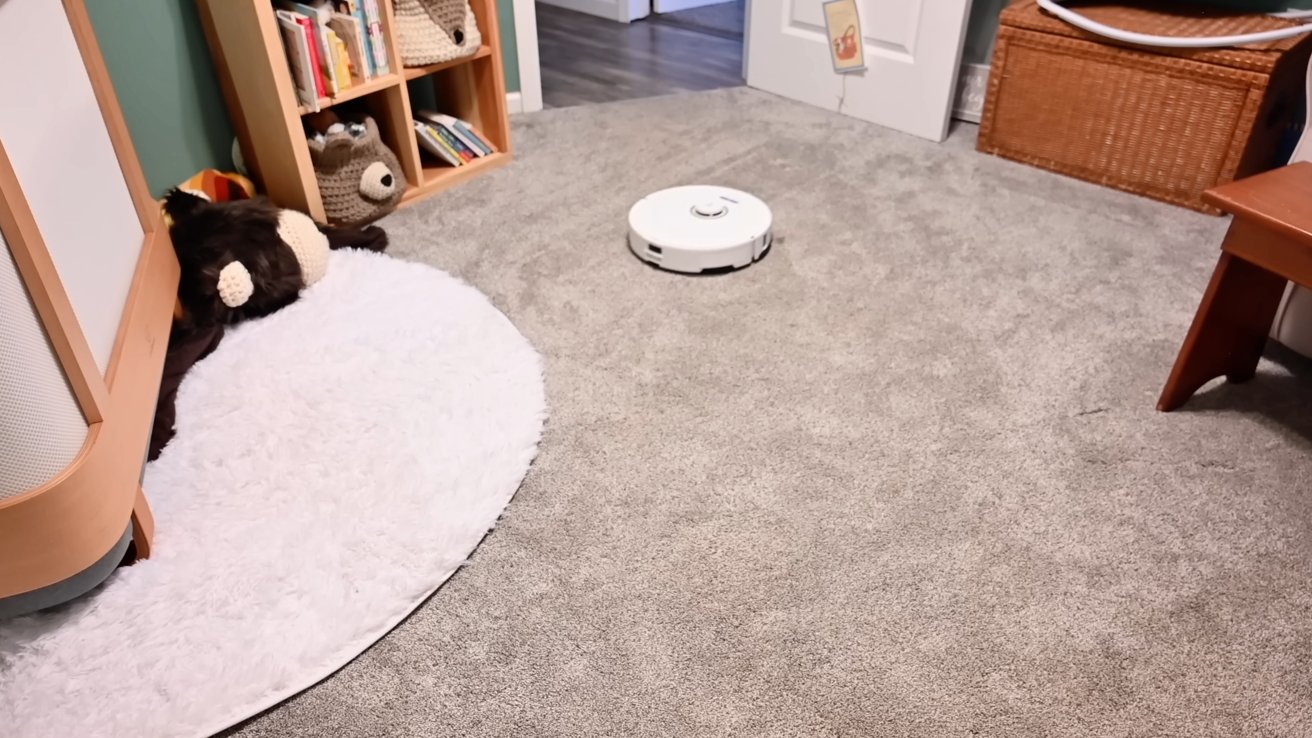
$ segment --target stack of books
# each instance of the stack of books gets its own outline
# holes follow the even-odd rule
[[[426,111],[419,111],[413,123],[420,146],[441,161],[452,166],[462,166],[476,159],[495,153],[496,150],[484,136],[468,123],[452,116]]]
[[[303,2],[276,0],[276,14],[299,101],[318,112],[320,98],[337,96],[341,91],[389,73],[387,42],[382,31],[379,0],[309,0]]]

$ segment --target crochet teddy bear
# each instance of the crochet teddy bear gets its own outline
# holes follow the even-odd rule
[[[377,125],[371,117],[365,116],[362,121],[348,123],[339,121],[331,111],[325,111],[328,115],[314,118],[319,129],[307,141],[327,220],[333,225],[356,226],[371,222],[394,210],[405,191],[405,180],[397,157],[382,141]]]

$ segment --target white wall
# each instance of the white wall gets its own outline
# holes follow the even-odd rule
[[[103,374],[107,367],[144,236],[63,8],[59,0],[0,0],[0,97],[0,137],[31,208],[89,346]]]

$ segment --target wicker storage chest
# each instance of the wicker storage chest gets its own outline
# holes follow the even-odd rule
[[[1202,202],[1201,193],[1207,188],[1277,166],[1277,155],[1301,121],[1302,97],[1312,43],[1307,36],[1237,49],[1169,50],[1122,46],[1070,26],[1040,10],[1034,0],[1016,0],[1002,14],[977,149],[1079,178],[1207,212],[1220,212]],[[1220,35],[1283,27],[1293,22],[1265,16],[1217,13],[1182,15],[1176,3],[1173,10],[1111,5],[1083,6],[1080,11],[1097,21],[1136,31],[1161,35]]]

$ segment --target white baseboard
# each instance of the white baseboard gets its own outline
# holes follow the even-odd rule
[[[659,0],[652,3],[652,12],[661,13],[666,13],[677,12],[689,9],[702,7],[707,5],[722,4],[732,0],[691,0]]]
[[[986,96],[990,67],[982,64],[964,64],[959,72],[957,90],[953,112],[953,118],[974,123],[980,123]]]
[[[649,4],[646,0],[536,0],[547,4],[624,23],[628,23],[646,16],[650,13]]]
[[[517,114],[525,112],[522,92],[516,91],[506,93],[506,102],[509,115]]]

